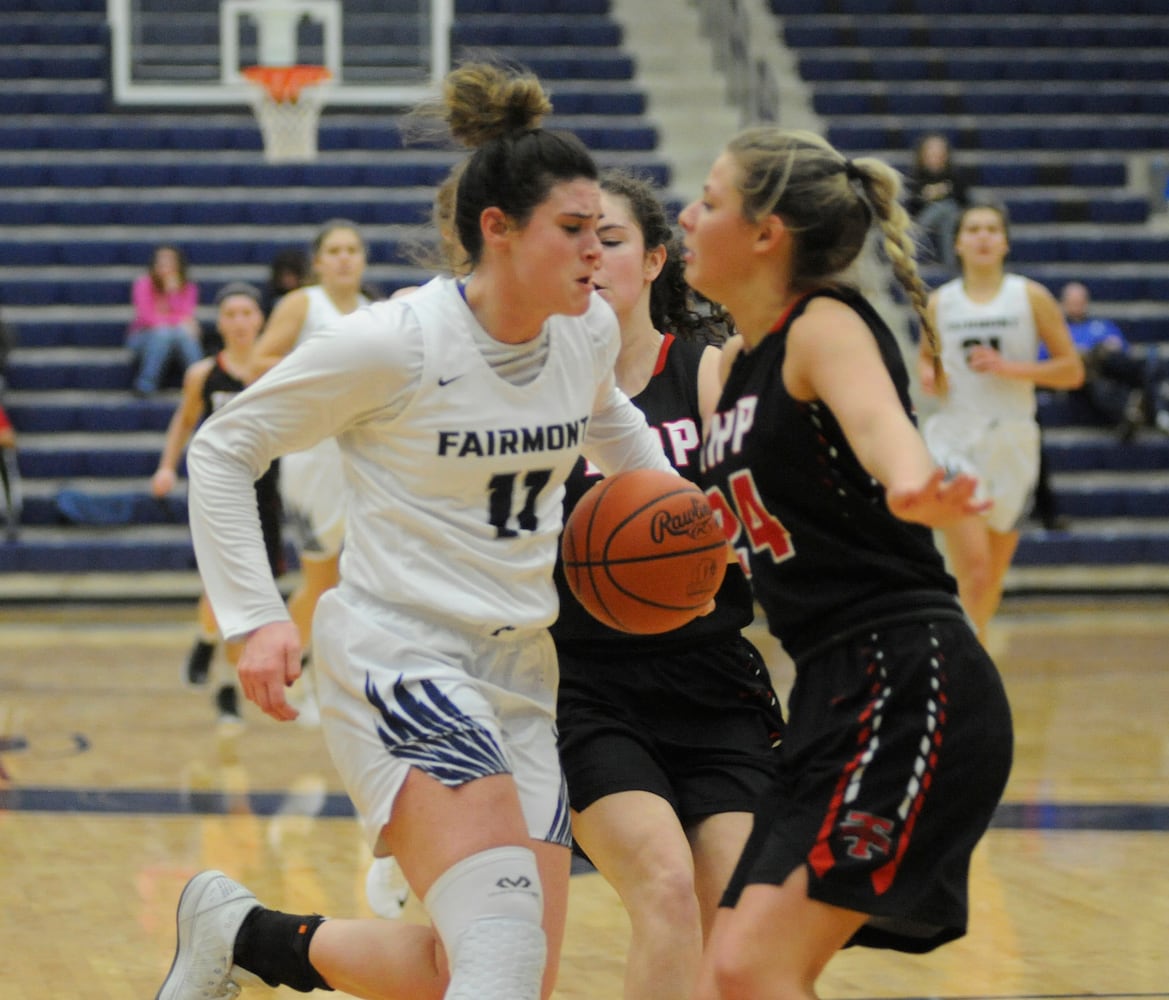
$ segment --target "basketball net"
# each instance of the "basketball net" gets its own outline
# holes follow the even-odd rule
[[[263,138],[265,157],[268,162],[309,162],[316,159],[318,151],[318,122],[325,100],[330,73],[324,66],[256,66],[243,69],[242,74],[254,86],[251,101]]]

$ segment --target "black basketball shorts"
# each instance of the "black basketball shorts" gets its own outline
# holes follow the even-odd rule
[[[971,853],[992,819],[1009,774],[1013,748],[1011,714],[997,670],[964,620],[954,616],[867,629],[798,663],[776,781],[757,811],[753,830],[722,902],[732,908],[748,883],[782,884],[798,865],[806,866],[812,899],[872,915],[850,943],[922,953],[966,933],[968,868]]]
[[[624,791],[648,791],[668,801],[683,822],[730,811],[752,811],[758,798],[772,780],[783,719],[765,664],[752,643],[736,634],[729,639],[663,652],[579,656],[559,650],[561,676],[557,712],[560,751],[573,810],[581,811],[604,796]]]

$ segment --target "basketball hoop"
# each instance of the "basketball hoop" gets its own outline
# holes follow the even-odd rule
[[[323,66],[296,65],[292,66],[255,66],[242,69],[242,74],[255,88],[251,103],[261,129],[266,159],[270,162],[307,162],[316,160],[318,125],[327,90],[327,84],[332,74]]]

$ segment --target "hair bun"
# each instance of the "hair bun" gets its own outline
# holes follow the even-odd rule
[[[512,72],[491,63],[468,63],[454,70],[447,76],[444,86],[445,117],[452,135],[466,146],[474,148],[509,134],[521,133],[537,128],[545,115],[551,112],[552,106],[538,79],[530,73]]]

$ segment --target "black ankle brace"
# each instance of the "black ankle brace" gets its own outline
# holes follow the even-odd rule
[[[270,987],[285,985],[297,991],[306,993],[317,989],[331,991],[332,989],[312,966],[308,958],[311,939],[325,918],[317,914],[300,916],[258,907],[247,916],[241,926],[234,945],[233,961],[242,968],[258,976]]]

